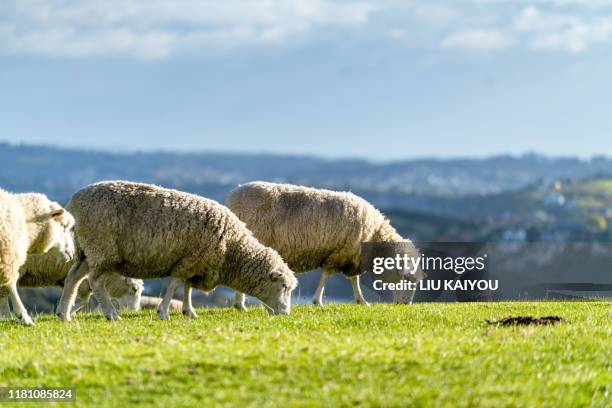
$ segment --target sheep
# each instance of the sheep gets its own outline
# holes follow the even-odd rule
[[[53,247],[57,248],[64,261],[69,261],[74,257],[75,247],[71,232],[74,225],[74,220],[70,213],[62,208],[58,203],[50,201],[45,195],[35,193],[13,194],[0,189],[0,290],[6,291],[11,299],[14,311],[23,325],[33,325],[33,321],[22,303],[17,290],[17,284],[20,269],[25,262],[29,254],[43,254]],[[2,308],[5,313],[8,303],[2,302]]]
[[[361,247],[362,242],[396,243],[403,242],[401,251],[412,257],[420,256],[412,242],[401,237],[382,213],[365,200],[349,192],[337,192],[294,185],[263,182],[251,182],[239,186],[229,193],[226,204],[247,226],[262,243],[277,250],[293,271],[300,273],[322,267],[320,281],[313,298],[314,305],[322,305],[324,286],[331,275],[337,270],[351,280],[356,303],[368,305],[359,286]],[[414,271],[390,271],[388,280],[396,281],[407,278],[415,282],[425,278],[421,269]],[[393,291],[395,303],[411,303],[414,296],[414,291]],[[234,305],[238,310],[245,310],[245,295],[237,292]]]
[[[137,311],[141,310],[141,306],[142,294],[144,290],[144,284],[143,280],[124,276],[117,273],[111,273],[106,278],[105,286],[107,291],[116,310],[124,310]],[[76,304],[74,308],[75,311],[96,311],[101,307],[96,302],[92,302],[92,289],[89,279],[85,279],[78,288],[77,295]]]
[[[162,298],[157,297],[145,296],[141,296],[140,307],[143,309],[157,309],[161,302],[162,302]],[[184,310],[183,303],[181,300],[172,299],[169,305],[169,309],[172,310],[179,311]]]
[[[40,255],[34,254],[29,256],[19,271],[20,277],[18,281],[18,287],[32,287],[63,286],[64,280],[73,262],[62,262],[60,252],[54,248],[44,254]],[[133,310],[140,310],[140,297],[144,288],[143,280],[128,278],[118,274],[112,274],[107,278],[106,285],[108,292],[122,308]],[[76,310],[82,309],[89,304],[92,291],[88,281],[83,281],[78,289],[77,304]],[[8,294],[6,290],[0,289],[0,317],[10,317],[10,310],[8,306]]]
[[[111,273],[106,277],[105,286],[117,310],[127,310],[136,311],[140,310],[140,302],[144,288],[144,284],[143,280],[124,276],[118,273]],[[93,293],[90,281],[87,279],[82,282],[77,291],[77,300],[75,310],[95,310],[98,309],[89,307],[92,293]]]
[[[142,294],[144,290],[144,282],[140,279],[135,279],[118,275],[127,282],[130,282],[127,287],[124,283],[120,286],[123,288],[129,288],[130,292],[124,294],[119,296],[116,295],[113,297],[113,292],[112,285],[106,284],[110,297],[112,295],[116,310],[124,310],[137,311],[141,310],[141,304]]]
[[[110,300],[101,278],[113,271],[140,279],[172,277],[158,311],[158,317],[168,319],[167,309],[179,282],[192,280],[202,287],[211,290],[219,284],[242,291],[259,298],[275,314],[290,314],[291,291],[297,286],[296,278],[277,252],[261,244],[233,213],[217,202],[194,195],[153,185],[123,181],[108,181],[90,185],[75,193],[67,207],[75,217],[78,242],[77,259],[68,274],[57,312],[61,319],[70,320],[70,310],[75,298],[77,285],[88,273],[94,294],[106,318],[113,321],[120,319]],[[196,317],[190,304],[186,314],[191,317]]]

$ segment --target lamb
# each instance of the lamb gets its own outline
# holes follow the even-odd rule
[[[107,276],[105,284],[106,289],[116,310],[124,310],[137,311],[141,310],[141,304],[142,294],[144,290],[144,282],[140,279],[135,279],[130,277],[126,277],[117,273],[112,273]],[[74,310],[77,311],[95,311],[100,308],[99,304],[92,303],[92,289],[89,279],[85,279],[78,288],[76,304]]]
[[[55,248],[42,255],[30,255],[19,271],[20,277],[18,281],[18,287],[34,287],[63,286],[64,281],[73,262],[63,262],[59,251]],[[143,280],[128,278],[118,274],[111,274],[105,283],[109,293],[120,307],[131,310],[140,310],[140,298],[144,287]],[[88,281],[83,281],[78,289],[78,297],[76,309],[83,309],[89,304],[92,291]],[[8,292],[0,289],[0,317],[10,317],[10,310],[8,306]]]
[[[291,293],[297,285],[294,275],[276,251],[261,244],[235,215],[225,207],[213,201],[195,195],[151,185],[124,181],[108,181],[90,185],[75,193],[67,207],[76,218],[76,232],[78,239],[77,259],[68,274],[57,312],[61,319],[70,320],[70,311],[75,298],[78,285],[88,274],[94,294],[108,320],[119,320],[119,316],[111,303],[102,278],[113,271],[126,276],[143,279],[173,277],[158,311],[159,318],[168,318],[167,309],[177,286],[176,282],[191,281],[208,290],[223,285],[257,297],[276,314],[290,314]],[[185,314],[195,318],[194,310],[189,303]]]
[[[117,310],[127,310],[136,311],[140,310],[140,302],[144,288],[144,284],[143,280],[124,276],[117,273],[111,273],[106,277],[105,286]],[[87,279],[82,282],[77,291],[77,300],[75,310],[96,310],[96,308],[90,308],[91,302],[91,296],[93,292],[90,281]]]
[[[140,307],[143,309],[157,309],[161,302],[162,302],[162,298],[157,297],[145,296],[141,296]],[[172,299],[169,305],[169,310],[184,311],[183,302],[179,300]]]
[[[263,182],[251,182],[234,188],[225,203],[247,226],[262,243],[277,250],[293,271],[300,273],[322,267],[320,281],[313,298],[314,305],[322,305],[324,286],[331,275],[337,270],[351,280],[356,304],[367,304],[362,294],[359,283],[361,248],[361,242],[377,242],[381,243],[404,242],[403,248],[407,256],[416,257],[419,253],[412,243],[399,235],[382,213],[365,200],[349,192],[337,192],[294,185]],[[425,276],[421,270],[410,272],[393,270],[388,279],[394,281],[407,278],[418,283]],[[393,291],[395,303],[411,303],[414,296],[414,291]],[[237,292],[234,306],[240,310],[245,310],[245,296]]]
[[[11,299],[14,311],[23,325],[33,325],[33,321],[22,303],[17,291],[17,282],[19,278],[19,270],[26,261],[29,254],[43,254],[55,246],[59,251],[60,255],[65,261],[69,261],[74,257],[75,247],[71,231],[74,225],[74,220],[70,213],[65,210],[58,203],[50,201],[45,195],[36,193],[12,194],[0,189],[0,291],[6,291]]]

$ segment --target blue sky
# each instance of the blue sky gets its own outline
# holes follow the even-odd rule
[[[550,155],[612,155],[612,0],[497,1],[493,0],[437,1],[397,1],[261,0],[257,1],[67,0],[5,0],[0,3],[0,140],[115,150],[201,150],[314,154],[329,157],[361,157],[378,160],[424,157],[481,156],[534,151]]]

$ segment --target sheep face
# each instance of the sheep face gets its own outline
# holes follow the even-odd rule
[[[106,288],[109,294],[113,299],[113,303],[117,309],[140,310],[140,304],[142,293],[144,290],[144,282],[140,279],[136,279],[124,276],[114,272],[113,274],[109,275],[105,282]]]
[[[144,281],[140,279],[137,279],[129,278],[128,281],[131,293],[132,295],[142,294],[144,290]]]
[[[383,281],[391,283],[399,283],[403,281],[411,282],[415,289],[398,289],[393,291],[393,297],[394,303],[405,304],[411,304],[413,300],[419,282],[427,277],[422,269],[419,260],[421,256],[418,250],[411,241],[407,241],[396,244],[392,253],[393,257],[398,256],[401,258],[407,257],[413,261],[406,263],[403,269],[399,266],[385,270],[382,276]],[[404,288],[408,285],[403,285]]]
[[[394,302],[401,304],[411,304],[413,300],[416,290],[404,289],[406,290],[395,290],[393,293]],[[425,279],[426,275],[420,269],[414,274],[409,273],[401,275],[401,279],[402,279],[418,284],[419,281]]]
[[[73,232],[75,221],[71,214],[63,209],[61,209],[54,212],[48,224],[50,240],[47,249],[56,248],[59,252],[63,261],[68,262],[74,258],[75,254],[75,248]]]
[[[280,314],[289,315],[291,306],[291,293],[297,286],[297,280],[291,270],[288,267],[284,266],[268,273],[266,282],[261,288],[260,293],[255,294],[264,304],[267,308],[268,312],[273,315]]]
[[[144,287],[144,282],[140,279],[136,279],[117,274],[113,274],[111,279],[110,277],[106,282],[106,288],[108,292],[111,297],[120,297],[128,295],[131,296],[142,294]]]
[[[130,310],[137,311],[141,309],[141,304],[140,306],[142,296],[142,292],[131,293],[127,294],[120,297],[114,298],[115,307],[118,309],[125,309]]]
[[[43,195],[34,194],[25,196],[30,196],[28,204],[32,207],[35,214],[34,218],[30,220],[31,229],[34,233],[35,238],[29,252],[41,254],[48,252],[51,248],[56,248],[60,254],[60,258],[65,262],[72,260],[75,254],[75,247],[73,235],[73,230],[75,221],[72,215],[58,204],[47,200]]]
[[[399,278],[405,280],[418,284],[418,282],[426,278],[427,275],[424,273],[420,267],[417,267],[415,271],[411,270],[396,271],[399,273]],[[395,290],[393,294],[394,299],[395,303],[406,304],[411,304],[413,300],[416,290],[411,290],[408,289],[404,290]],[[415,256],[416,251],[417,250],[408,252],[408,256]]]

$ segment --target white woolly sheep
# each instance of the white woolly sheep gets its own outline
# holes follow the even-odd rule
[[[73,262],[64,262],[58,250],[54,248],[44,254],[35,254],[28,256],[27,260],[19,271],[20,277],[18,281],[18,287],[32,287],[63,286],[67,274]],[[140,297],[144,288],[143,280],[125,277],[116,273],[108,276],[106,283],[107,290],[115,303],[128,310],[140,310]],[[76,310],[85,310],[90,302],[92,291],[88,280],[84,280],[79,287],[76,305]],[[0,317],[10,317],[10,311],[8,303],[8,291],[0,289]]]
[[[88,273],[94,294],[108,320],[118,320],[119,316],[113,306],[101,278],[113,271],[126,276],[145,279],[150,278],[173,277],[158,311],[160,318],[168,318],[167,309],[178,283],[190,280],[209,290],[220,284],[257,297],[275,313],[287,315],[290,311],[290,295],[298,283],[292,272],[276,251],[261,244],[235,215],[225,207],[213,201],[194,195],[152,185],[122,181],[111,181],[93,184],[74,194],[67,207],[75,217],[78,242],[77,258],[67,277],[58,309],[59,318],[70,320],[70,308],[74,302],[77,285]],[[196,316],[192,308],[188,316]]]
[[[140,310],[140,302],[144,288],[144,284],[143,280],[124,276],[118,273],[110,273],[105,278],[105,287],[114,305],[117,310],[127,310],[136,311]],[[91,300],[93,291],[89,279],[85,279],[78,288],[75,310],[92,311],[97,310],[99,306],[93,307]]]
[[[159,297],[145,296],[141,297],[140,305],[141,309],[157,309],[161,303],[163,299]],[[180,311],[182,310],[184,312],[183,302],[179,300],[171,299],[169,306],[169,310]]]
[[[32,193],[22,194],[12,194],[0,189],[0,290],[5,290],[11,299],[15,314],[19,317],[22,324],[29,325],[34,324],[32,320],[20,299],[17,290],[17,283],[19,276],[19,270],[26,261],[28,254],[43,254],[53,247],[57,247],[65,261],[71,260],[74,256],[74,244],[71,231],[74,225],[74,218],[58,204],[49,200],[45,195]]]
[[[356,303],[366,304],[359,285],[361,246],[362,242],[374,242],[385,243],[406,242],[404,246],[407,256],[416,257],[419,253],[412,243],[399,235],[382,213],[365,200],[349,192],[338,192],[293,185],[262,182],[251,182],[238,187],[229,194],[226,204],[247,226],[262,243],[277,250],[293,271],[297,273],[305,272],[322,267],[320,281],[313,298],[314,305],[321,305],[325,283],[333,273],[340,272],[351,280]],[[424,277],[422,270],[412,272],[402,271],[392,271],[387,278],[393,281],[408,279],[416,282]],[[415,291],[393,291],[395,303],[411,303]],[[237,292],[234,306],[241,311],[245,309],[243,294]]]

